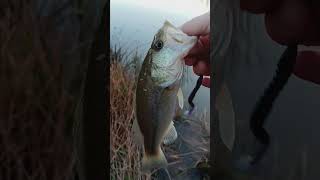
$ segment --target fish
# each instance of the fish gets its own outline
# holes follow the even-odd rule
[[[161,145],[166,135],[170,136],[170,134],[177,135],[170,130],[173,126],[173,120],[177,104],[177,102],[181,109],[184,101],[181,89],[181,78],[182,80],[185,65],[183,59],[197,42],[198,38],[195,36],[189,36],[166,20],[162,26],[157,32],[154,37],[150,47],[143,62],[138,76],[135,97],[135,119],[133,127],[136,138],[138,138],[137,142],[141,144],[143,148],[143,153],[141,169],[142,172],[147,172],[153,169],[167,167],[168,163],[166,158],[161,148]],[[170,137],[167,137],[168,141],[170,141]]]

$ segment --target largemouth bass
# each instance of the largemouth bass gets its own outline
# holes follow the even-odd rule
[[[140,141],[143,145],[142,171],[147,171],[156,168],[167,167],[167,161],[161,148],[161,144],[165,136],[173,125],[172,119],[174,118],[177,102],[182,109],[183,103],[183,99],[182,92],[180,88],[180,83],[184,70],[184,63],[183,59],[194,45],[197,41],[197,37],[187,35],[167,21],[163,25],[158,31],[155,36],[142,65],[138,78],[135,103],[136,103],[136,119],[134,123],[135,132],[142,141]]]

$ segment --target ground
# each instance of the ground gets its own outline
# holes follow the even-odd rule
[[[210,149],[209,138],[210,140],[209,131],[209,125],[208,123],[209,119],[203,116],[199,115],[201,113],[196,113],[193,115],[188,117],[184,115],[179,116],[175,118],[174,124],[178,133],[178,137],[176,141],[171,145],[163,147],[168,161],[169,162],[168,171],[170,174],[172,180],[200,180],[209,179],[208,170],[209,166],[208,163]],[[161,171],[156,173],[157,179],[170,179],[163,175],[165,171]]]

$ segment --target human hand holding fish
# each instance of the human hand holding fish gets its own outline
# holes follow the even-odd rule
[[[185,60],[185,64],[189,66],[193,66],[193,69],[194,73],[200,76],[202,75],[207,76],[202,79],[202,84],[206,87],[210,88],[210,12],[208,12],[204,14],[194,18],[187,22],[183,24],[180,28],[183,32],[191,36],[197,36],[198,40],[195,46],[189,51],[188,55],[184,58]]]

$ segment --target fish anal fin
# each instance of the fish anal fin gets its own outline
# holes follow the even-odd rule
[[[163,140],[163,144],[165,145],[169,145],[173,143],[174,143],[178,136],[177,133],[176,129],[175,129],[173,121],[171,121],[171,123],[165,136]]]

